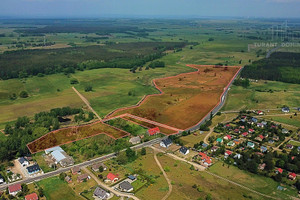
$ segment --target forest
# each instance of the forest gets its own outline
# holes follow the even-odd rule
[[[290,83],[295,83],[300,84],[300,53],[282,52],[277,52],[273,54],[268,58],[266,58],[256,61],[249,65],[245,66],[241,74],[242,77],[252,79],[259,79],[276,81],[280,81]]]
[[[6,52],[0,55],[0,78],[4,80],[14,78],[25,78],[31,75],[36,76],[41,76],[45,74],[65,73],[66,74],[73,73],[77,70],[93,69],[98,68],[124,68],[131,69],[135,67],[139,67],[150,61],[161,58],[165,54],[164,51],[168,50],[172,50],[184,47],[187,44],[183,42],[140,42],[136,43],[108,44],[104,46],[75,47],[59,49],[50,49],[22,50]]]

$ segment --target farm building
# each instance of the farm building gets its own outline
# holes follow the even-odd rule
[[[129,142],[134,145],[137,144],[139,144],[141,142],[141,138],[138,136],[130,138]]]

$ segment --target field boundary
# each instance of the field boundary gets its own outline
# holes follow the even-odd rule
[[[158,87],[156,83],[157,80],[163,80],[173,78],[184,75],[195,74],[200,72],[200,69],[194,66],[205,67],[218,67],[220,66],[215,65],[203,65],[187,64],[186,66],[196,69],[198,71],[183,73],[173,76],[166,77],[154,79],[153,78],[152,82],[157,90],[159,91],[159,94],[152,94],[144,96],[136,105],[134,105],[126,107],[118,108],[114,110],[108,114],[104,117],[104,121],[107,121],[111,119],[118,118],[119,116],[113,117],[110,117],[115,113],[133,108],[137,108],[141,106],[143,103],[147,101],[149,97],[163,95],[164,93],[161,88]],[[225,66],[226,67],[234,67],[239,68],[238,70],[229,82],[220,96],[219,101],[199,122],[194,125],[190,127],[185,129],[185,131],[189,131],[190,130],[192,131],[196,129],[206,120],[210,113],[214,112],[216,109],[220,109],[223,105],[221,105],[225,102],[225,98],[228,91],[235,78],[237,77],[243,68],[244,67],[238,66]],[[224,67],[223,65],[219,67]],[[124,117],[124,114],[120,115],[121,116],[123,115]],[[214,114],[217,112],[213,113]]]
[[[126,137],[130,135],[132,135],[131,134],[125,131],[118,128],[102,122],[103,121],[97,121],[92,123],[78,126],[74,126],[66,127],[52,131],[42,136],[31,142],[26,145],[29,150],[31,154],[37,153],[45,150],[46,149],[33,152],[29,146],[31,144],[38,141],[39,140],[49,135],[50,134],[54,134],[62,130],[76,128],[87,126],[91,126],[100,123],[104,124],[110,127],[119,131],[127,133],[126,134],[126,135],[116,138],[113,136],[105,132],[100,132],[100,133],[89,136],[82,138],[74,140],[69,141],[58,145],[57,146],[59,146],[75,142],[76,141],[77,141],[90,138],[95,136],[102,135],[106,135],[115,140]],[[51,148],[53,148],[52,147],[48,147]]]

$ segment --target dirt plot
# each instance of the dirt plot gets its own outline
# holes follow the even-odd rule
[[[186,129],[196,124],[204,117],[220,102],[220,98],[224,91],[240,68],[236,66],[224,67],[191,65],[189,66],[195,68],[199,71],[182,74],[176,76],[159,79],[153,81],[158,90],[160,90],[161,94],[148,96],[141,104],[133,108],[121,109],[111,114],[111,116],[116,116],[127,113],[173,127],[180,129]]]
[[[52,147],[80,140],[86,138],[101,134],[105,134],[115,139],[121,138],[126,136],[130,134],[126,132],[99,121],[95,123],[76,127],[72,127],[60,129],[49,133],[27,145],[32,154]]]

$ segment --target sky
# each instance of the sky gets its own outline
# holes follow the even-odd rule
[[[187,17],[259,17],[294,18],[300,18],[300,0],[0,0],[0,17],[42,18],[72,18],[117,17],[172,17],[176,18]]]

